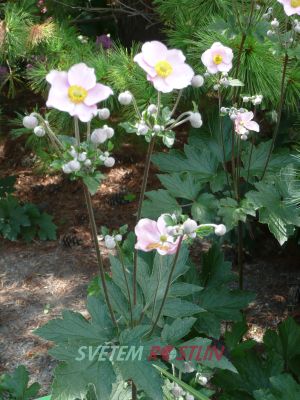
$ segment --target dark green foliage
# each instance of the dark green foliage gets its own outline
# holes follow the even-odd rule
[[[40,385],[38,383],[34,383],[28,386],[29,380],[29,374],[24,366],[19,366],[14,370],[12,374],[2,374],[0,377],[0,398],[8,400],[28,400],[36,398],[38,393],[40,389]]]
[[[29,242],[30,241],[37,237],[41,240],[56,240],[56,227],[52,221],[52,217],[46,213],[39,210],[35,205],[30,203],[22,204],[11,194],[14,190],[15,177],[10,177],[0,180],[0,235],[7,239],[12,240],[22,239]]]

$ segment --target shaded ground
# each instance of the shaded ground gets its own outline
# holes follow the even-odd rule
[[[50,176],[36,175],[24,157],[30,160],[30,155],[25,154],[20,163],[13,166],[13,174],[18,175],[16,195],[23,201],[31,201],[54,216],[55,221],[59,227],[59,236],[61,240],[66,234],[73,234],[81,240],[81,245],[70,248],[65,247],[59,239],[54,242],[35,242],[29,245],[19,242],[14,243],[1,240],[0,251],[0,302],[1,306],[0,327],[0,373],[24,363],[32,374],[32,379],[39,382],[45,394],[51,382],[51,373],[56,363],[47,355],[48,344],[32,334],[33,330],[48,320],[60,315],[61,309],[68,308],[85,313],[86,290],[89,282],[97,273],[96,259],[91,240],[83,196],[79,184],[69,182],[59,175]],[[249,308],[247,314],[250,330],[249,336],[260,341],[266,328],[274,327],[288,315],[287,297],[290,284],[300,279],[299,264],[299,256],[293,246],[280,253],[279,248],[271,238],[265,237],[262,252],[254,251],[255,256],[247,257],[245,268],[245,288],[257,292],[257,298]],[[138,196],[140,190],[143,167],[143,159],[138,159],[133,149],[127,148],[121,153],[116,167],[110,170],[99,192],[93,198],[98,226],[105,225],[114,228],[126,223],[133,227],[137,201],[127,204],[115,204],[118,193],[129,192]],[[153,170],[149,182],[149,188],[155,188],[158,184]],[[0,170],[2,176],[11,174],[11,167],[6,164]],[[106,258],[108,252],[101,246]],[[227,255],[233,254],[229,248]]]

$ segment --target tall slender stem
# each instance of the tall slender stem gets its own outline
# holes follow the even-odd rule
[[[87,207],[88,212],[91,226],[92,235],[96,252],[97,259],[99,267],[100,276],[105,300],[108,307],[113,324],[117,327],[118,326],[113,310],[109,297],[106,283],[104,267],[99,246],[97,232],[97,228],[93,210],[92,202],[90,193],[84,184],[84,191]]]
[[[123,255],[122,250],[118,243],[117,244],[117,249],[119,257],[122,267],[124,278],[125,281],[128,298],[130,311],[131,325],[132,327],[133,322],[133,318],[132,307],[130,291],[127,276],[126,269]]]
[[[177,248],[173,263],[171,269],[168,279],[165,291],[160,308],[159,309],[157,316],[149,333],[150,337],[153,333],[161,316],[162,311],[166,301],[167,297],[172,281],[173,274],[177,263],[178,258],[182,243],[183,239],[183,236],[180,236],[180,237]]]
[[[78,146],[80,143],[80,137],[79,126],[79,122],[78,117],[75,116],[74,118],[74,122],[75,138]]]
[[[264,178],[272,153],[274,149],[275,143],[279,130],[282,112],[285,98],[285,84],[287,69],[287,67],[289,59],[288,53],[286,51],[283,64],[283,68],[281,84],[281,92],[279,104],[277,114],[277,120],[272,140],[271,144],[267,158],[261,178],[262,179]]]
[[[237,233],[238,235],[238,261],[239,281],[239,288],[242,290],[244,286],[244,277],[243,258],[243,235],[242,222],[240,221],[238,221]]]
[[[149,173],[151,161],[151,157],[153,152],[155,141],[155,135],[151,140],[149,144],[146,158],[142,186],[139,201],[138,207],[137,214],[136,222],[138,222],[141,216],[143,202],[146,190]],[[133,304],[136,305],[137,297],[137,251],[135,248],[134,253],[134,258],[133,279]]]
[[[171,112],[171,117],[173,116],[176,111],[177,108],[179,104],[180,100],[182,96],[183,90],[180,90],[178,93],[178,95],[173,108]]]

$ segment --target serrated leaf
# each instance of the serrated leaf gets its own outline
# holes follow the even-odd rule
[[[287,374],[275,376],[270,378],[271,388],[269,389],[262,389],[254,392],[254,396],[256,400],[298,400],[300,397],[300,385],[294,380],[292,376]]]
[[[196,321],[196,318],[193,318],[189,317],[191,318],[175,319],[170,325],[168,324],[164,325],[161,335],[162,340],[170,345],[174,345],[175,344],[181,339],[189,333],[192,327]]]
[[[174,173],[172,174],[166,174],[162,175],[162,174],[157,175],[159,179],[163,185],[169,192],[174,197],[192,200],[195,200],[200,191],[202,187],[201,183],[197,182],[195,178],[190,174],[182,175],[178,173]]]
[[[147,200],[143,201],[142,213],[143,217],[146,217],[156,219],[162,214],[167,213],[181,213],[181,208],[175,199],[169,194],[167,190],[159,189],[160,190],[147,192],[146,193]]]
[[[100,185],[100,183],[103,178],[103,174],[100,173],[96,173],[92,176],[84,176],[83,179],[84,184],[85,184],[89,191],[91,195],[94,195],[97,191]]]

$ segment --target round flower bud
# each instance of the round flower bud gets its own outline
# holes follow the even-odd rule
[[[110,110],[107,108],[103,108],[98,110],[98,117],[102,120],[107,120],[110,116]]]
[[[220,224],[216,226],[215,229],[215,233],[217,236],[221,236],[225,235],[227,230],[226,229],[225,225],[221,224]]]
[[[244,141],[246,141],[248,138],[249,137],[245,134],[244,134],[240,136],[240,139]]]
[[[119,101],[121,105],[130,105],[133,100],[133,96],[129,91],[125,91],[125,92],[120,93],[118,97],[118,101]]]
[[[255,96],[252,100],[253,105],[258,105],[262,103],[263,97],[262,95],[259,95]]]
[[[248,96],[244,96],[242,99],[244,103],[245,101],[245,103],[250,101],[250,98]]]
[[[106,235],[104,239],[105,241],[105,246],[109,249],[114,249],[116,247],[116,243],[114,238],[112,236],[108,235]]]
[[[196,128],[200,128],[202,125],[203,124],[201,114],[198,112],[192,112],[189,119],[192,126],[192,127]]]
[[[122,240],[122,235],[118,234],[115,236],[115,240],[118,242],[121,242]]]
[[[197,228],[198,225],[197,225],[196,221],[193,220],[189,218],[183,224],[183,229],[185,234],[189,234],[194,233]]]
[[[74,147],[72,146],[70,151],[69,152],[69,153],[73,158],[77,158],[78,156],[78,154]]]
[[[70,174],[72,171],[70,168],[69,164],[64,164],[62,167],[63,172],[67,174]]]
[[[26,115],[23,119],[23,126],[28,129],[33,129],[37,127],[38,125],[38,120],[35,116],[31,115],[27,116]]]
[[[34,128],[34,133],[37,137],[41,137],[45,136],[46,133],[45,130],[42,126],[38,126]]]
[[[107,133],[105,129],[103,129],[99,128],[94,130],[91,135],[91,142],[95,144],[96,145],[103,143],[107,140]]]
[[[220,84],[223,85],[224,87],[228,87],[230,84],[229,80],[225,77],[223,77],[222,79],[221,77]]]
[[[234,121],[235,119],[236,121],[237,115],[237,114],[233,112],[233,113],[230,114],[230,119]]]
[[[184,391],[179,385],[175,384],[174,385],[174,386],[172,390],[171,391],[175,398],[176,396],[177,398],[184,395]]]
[[[197,379],[200,384],[204,386],[208,383],[208,378],[206,376],[200,375]]]
[[[81,167],[80,163],[76,160],[73,160],[71,161],[67,164],[72,172],[74,172],[79,171]]]
[[[274,31],[270,30],[267,31],[267,36],[270,37],[274,35],[276,33]]]
[[[86,159],[84,162],[84,164],[86,167],[90,167],[92,164],[91,160],[90,159]]]
[[[104,125],[103,128],[105,131],[108,139],[112,138],[114,135],[114,129],[106,125]]]
[[[279,26],[279,22],[275,17],[271,22],[271,26],[274,28],[278,28]]]
[[[100,155],[99,158],[101,161],[104,161],[108,158],[104,155]]]
[[[226,112],[227,114],[227,108],[225,107],[221,107],[220,110],[220,112],[225,114]]]
[[[153,126],[153,130],[155,133],[159,133],[162,129],[162,127],[160,125],[156,124]]]
[[[213,87],[214,90],[217,91],[219,90],[220,86],[219,84],[215,84]]]
[[[85,160],[86,162],[87,154],[86,152],[81,152],[83,153],[79,153],[78,157],[78,161],[84,162]]]
[[[197,88],[202,87],[204,83],[204,77],[201,75],[195,75],[192,79],[191,83],[192,87]]]
[[[138,124],[137,133],[139,135],[145,135],[147,134],[149,130],[148,126],[144,123],[143,122]]]
[[[155,104],[151,104],[151,106],[150,104],[147,110],[148,114],[152,115],[157,113],[158,110],[156,105]]]
[[[109,157],[104,161],[104,165],[107,167],[113,167],[115,163],[115,159],[113,157]]]
[[[185,399],[188,400],[195,400],[194,396],[188,393],[187,392]]]
[[[294,31],[297,33],[300,33],[300,25],[298,22],[294,27]]]
[[[204,74],[205,79],[206,78],[210,76],[210,74],[207,70]]]

